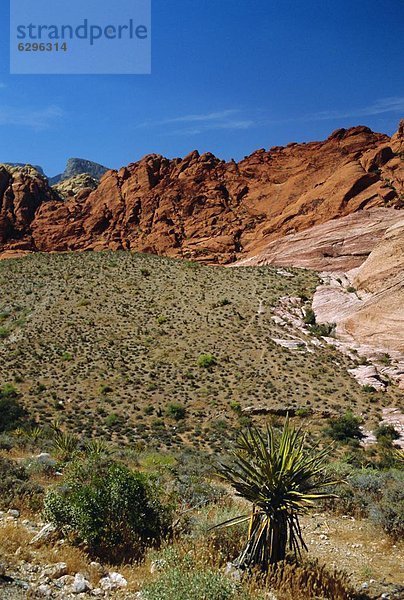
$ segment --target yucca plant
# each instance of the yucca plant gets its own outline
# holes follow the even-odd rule
[[[12,432],[15,437],[19,439],[21,439],[28,436],[26,435],[28,435],[26,430],[20,427],[18,427]]]
[[[332,496],[323,489],[336,483],[325,472],[328,450],[307,451],[304,447],[305,437],[300,431],[293,428],[286,419],[282,432],[277,434],[273,427],[267,426],[266,433],[262,434],[257,428],[250,428],[242,434],[231,465],[222,465],[220,471],[221,476],[232,485],[238,495],[252,503],[252,509],[249,513],[232,519],[215,527],[226,527],[249,521],[248,539],[244,548],[234,564],[240,568],[247,569],[259,566],[265,572],[270,565],[285,559],[288,550],[299,556],[302,549],[307,549],[303,539],[298,518],[314,505],[316,500]]]
[[[37,443],[43,436],[43,430],[39,427],[33,427],[29,432],[29,436],[31,440],[35,443]]]
[[[54,433],[53,442],[53,447],[57,457],[60,461],[65,462],[69,461],[76,454],[78,450],[79,442],[78,438],[72,434],[59,431]]]
[[[110,450],[107,444],[103,440],[93,439],[86,442],[85,446],[85,450],[87,454],[93,457],[102,457],[110,455]]]

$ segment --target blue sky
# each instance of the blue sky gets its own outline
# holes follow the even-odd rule
[[[258,148],[326,138],[333,129],[360,124],[391,134],[404,114],[404,1],[399,0],[153,0],[152,75],[114,76],[9,75],[9,35],[8,2],[1,0],[0,22],[0,162],[28,162],[41,165],[50,176],[62,171],[67,158],[73,156],[91,159],[114,168],[136,161],[147,153],[160,153],[170,157],[184,155],[194,149],[212,152],[224,159],[239,159]]]

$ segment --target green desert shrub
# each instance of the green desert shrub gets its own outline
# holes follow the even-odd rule
[[[49,491],[45,499],[44,514],[46,518],[76,542],[85,545],[91,555],[116,563],[125,560],[139,560],[148,546],[159,544],[169,534],[170,524],[170,509],[162,503],[159,497],[159,490],[153,479],[148,475],[130,470],[125,465],[98,458],[74,461],[67,467],[63,484]]]
[[[386,445],[391,444],[395,440],[400,438],[399,432],[395,429],[393,425],[389,424],[382,423],[375,429],[374,433],[377,440],[379,444]]]
[[[314,310],[310,307],[305,309],[304,323],[308,325],[315,325],[316,323],[316,319]]]
[[[192,507],[199,508],[213,505],[221,500],[225,496],[226,492],[225,488],[206,479],[195,475],[191,475],[181,474],[176,477],[172,484],[172,492],[178,503],[180,503],[188,507]]]
[[[326,429],[326,433],[333,439],[337,441],[346,442],[353,440],[359,440],[363,438],[363,434],[360,428],[361,419],[354,415],[351,411],[347,411],[345,414],[333,419],[330,419],[328,428]]]
[[[233,400],[232,400],[229,405],[232,411],[233,410],[236,414],[240,415],[242,412],[242,410],[240,402]]]
[[[362,386],[362,390],[366,393],[372,393],[377,391],[375,387],[369,384],[366,384]]]
[[[395,540],[402,540],[404,536],[404,475],[400,478],[393,476],[385,485],[382,491],[380,500],[372,505],[369,510],[370,519],[377,525],[381,526],[383,530]]]
[[[317,323],[310,326],[310,330],[314,335],[322,337],[333,337],[335,334],[336,323],[323,323],[319,324]]]
[[[118,414],[114,413],[111,413],[106,417],[105,422],[106,426],[109,427],[113,427],[121,423],[122,420]]]
[[[199,367],[209,369],[216,365],[217,364],[217,360],[215,356],[210,353],[206,353],[208,354],[201,354],[198,359],[197,363]]]
[[[1,386],[0,387],[0,399],[4,399],[17,398],[18,396],[18,392],[16,388],[11,384],[5,384]]]
[[[182,404],[178,403],[170,403],[167,407],[166,414],[170,417],[177,421],[183,420],[185,418],[186,414],[186,409]]]
[[[0,340],[3,340],[9,337],[10,333],[9,329],[6,328],[2,326],[1,328],[0,326]]]
[[[146,586],[142,591],[142,596],[147,600],[191,600],[231,600],[236,598],[236,586],[222,574],[212,569],[185,571],[180,568],[172,568],[163,573],[158,580]]]

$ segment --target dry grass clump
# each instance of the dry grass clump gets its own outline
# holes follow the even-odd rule
[[[1,523],[0,528],[0,557],[9,554],[13,554],[20,548],[26,547],[32,536],[25,528],[20,526],[17,522],[10,522]]]
[[[260,575],[253,577],[248,587],[252,590],[262,591],[263,587],[274,592],[278,600],[349,600],[356,597],[354,592],[345,573],[336,569],[328,570],[326,566],[314,561],[297,564],[282,561],[270,567],[268,574],[264,576]]]
[[[7,522],[0,525],[0,556],[15,557],[16,562],[23,560],[44,566],[44,565],[59,562],[64,562],[68,565],[68,573],[73,574],[77,572],[89,572],[89,564],[90,560],[86,554],[80,549],[65,543],[39,543],[34,546],[30,545],[30,541],[34,537],[34,533],[31,532],[25,527],[16,521],[14,522]]]

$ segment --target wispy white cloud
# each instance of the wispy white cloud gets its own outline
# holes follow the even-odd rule
[[[168,127],[167,134],[172,135],[197,135],[209,130],[237,130],[248,129],[256,123],[251,119],[244,118],[240,109],[227,109],[221,111],[196,114],[183,115],[158,121],[150,121],[142,123],[137,127],[142,128],[146,127],[150,128],[158,126],[164,126]],[[178,126],[171,131],[170,126]]]
[[[197,135],[210,130],[244,130],[249,129],[255,125],[255,121],[230,121],[222,123],[206,124],[199,127],[193,127],[177,129],[170,131],[165,132],[169,135]]]
[[[261,109],[255,109],[248,112],[237,108],[231,108],[214,112],[194,113],[153,121],[147,121],[140,124],[136,128],[164,128],[165,135],[186,136],[193,136],[202,134],[208,131],[214,131],[225,130],[229,131],[246,130],[256,127],[261,127],[294,123],[357,119],[390,113],[400,113],[404,116],[404,97],[397,96],[378,99],[365,106],[350,108],[326,110],[283,118],[269,117],[268,111]]]
[[[38,131],[47,129],[64,116],[64,112],[60,107],[53,105],[40,109],[22,108],[18,108],[0,105],[0,126],[4,126],[8,125],[26,127]]]
[[[364,107],[342,110],[333,110],[321,111],[301,118],[303,120],[308,121],[329,120],[354,117],[371,116],[388,113],[400,113],[404,114],[404,97],[389,97],[377,100]]]
[[[240,110],[236,109],[229,109],[221,111],[207,113],[197,114],[193,114],[181,116],[160,121],[161,124],[182,123],[192,123],[203,122],[201,123],[222,121],[232,117],[235,115],[240,113]]]
[[[349,109],[339,109],[319,111],[314,113],[310,113],[295,117],[283,118],[275,119],[277,118],[268,119],[264,118],[257,124],[264,125],[278,125],[296,122],[306,122],[327,121],[358,118],[373,116],[391,113],[395,113],[404,115],[404,97],[389,97],[376,100],[366,106]]]

